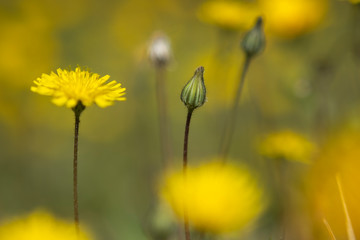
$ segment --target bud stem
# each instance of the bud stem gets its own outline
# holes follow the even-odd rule
[[[191,119],[193,111],[194,110],[189,108],[188,110],[185,128],[184,140],[183,157],[183,168],[184,180],[186,184],[187,178],[186,180],[187,173],[188,159],[187,161],[188,145],[188,140],[190,124]],[[190,240],[190,232],[189,227],[188,212],[186,206],[186,204],[184,204],[184,222],[185,238],[186,240]],[[184,185],[187,186],[187,184]]]
[[[237,111],[242,93],[246,75],[252,58],[250,55],[246,55],[244,62],[239,84],[236,93],[233,103],[231,112],[226,122],[225,129],[222,136],[220,151],[220,155],[222,158],[225,162],[231,145],[233,135],[235,128],[235,124],[237,116]]]

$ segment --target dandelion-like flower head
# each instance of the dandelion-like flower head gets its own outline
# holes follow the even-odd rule
[[[264,202],[261,202],[262,190],[258,186],[254,178],[249,171],[244,168],[230,164],[225,164],[220,161],[214,161],[195,167],[189,167],[185,179],[182,170],[170,172],[166,174],[161,188],[161,195],[164,199],[171,207],[179,219],[183,221],[184,208],[186,210],[189,220],[193,227],[200,231],[204,231],[219,234],[243,229],[259,215],[264,206]]]
[[[121,87],[121,84],[114,81],[106,83],[110,76],[108,75],[101,77],[98,74],[83,70],[79,66],[73,71],[66,71],[68,70],[57,69],[57,73],[51,72],[50,75],[44,74],[34,82],[36,86],[31,86],[31,91],[36,92],[42,95],[53,96],[52,102],[58,106],[62,106],[64,105],[69,108],[73,108],[80,102],[85,106],[90,106],[94,101],[98,106],[103,108],[112,105],[114,101],[124,101],[126,98],[124,96],[126,89]]]
[[[315,145],[303,136],[297,133],[290,130],[284,130],[272,133],[267,135],[262,141],[259,145],[259,150],[262,155],[269,158],[276,159],[284,159],[292,161],[297,161],[305,163],[310,163],[311,158],[315,151]]]
[[[0,227],[0,239],[3,240],[89,240],[91,239],[85,232],[80,232],[79,237],[76,232],[75,227],[73,223],[57,219],[47,212],[38,210],[25,217],[16,219],[3,224]]]

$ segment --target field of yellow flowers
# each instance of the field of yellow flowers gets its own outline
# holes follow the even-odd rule
[[[360,0],[156,0],[152,1],[140,0],[2,0],[0,7],[0,240],[236,240],[327,240],[360,238],[360,114]]]

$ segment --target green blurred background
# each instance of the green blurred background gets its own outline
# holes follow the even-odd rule
[[[206,1],[174,0],[121,0],[76,0],[0,0],[0,219],[23,214],[38,208],[45,208],[64,218],[72,219],[72,162],[74,117],[71,110],[55,106],[48,98],[29,92],[34,79],[57,69],[80,66],[102,75],[108,74],[127,88],[126,93],[127,101],[115,103],[112,107],[101,109],[96,106],[89,107],[82,115],[80,130],[79,157],[79,190],[80,218],[94,232],[98,239],[150,239],[148,230],[157,201],[156,185],[162,170],[155,85],[155,71],[147,56],[148,46],[154,33],[159,30],[166,34],[171,42],[173,58],[166,73],[167,103],[173,161],[180,165],[186,110],[179,98],[182,87],[191,77],[196,67],[204,66],[208,102],[195,113],[191,124],[189,155],[190,163],[214,158],[219,150],[220,138],[235,90],[243,58],[240,41],[245,31],[251,28],[258,14],[264,15],[267,44],[265,52],[252,61],[246,81],[230,155],[236,161],[243,162],[256,171],[266,188],[271,192],[266,174],[267,165],[257,152],[256,143],[266,133],[286,128],[299,132],[311,139],[319,150],[313,164],[290,162],[286,167],[291,179],[293,204],[288,239],[329,239],[321,220],[325,216],[338,237],[343,240],[346,235],[345,222],[333,173],[342,170],[336,166],[345,160],[338,158],[322,160],[321,155],[329,139],[337,139],[336,135],[344,129],[358,136],[360,105],[360,7],[347,1],[318,1],[319,7],[295,14],[285,7],[283,19],[273,19],[272,15],[281,16],[278,9],[271,9],[271,1],[236,1],[244,4],[244,16],[240,15],[240,24],[219,23],[204,14]],[[349,178],[343,182],[356,233],[360,235],[360,197],[354,186],[359,179]],[[269,239],[273,233],[276,215],[269,209],[254,228],[244,239]],[[350,176],[360,176],[355,170],[359,155],[348,157],[355,163],[350,168],[355,172]],[[228,15],[218,10],[213,15]],[[323,197],[318,197],[319,189],[323,190]],[[320,211],[317,205],[326,206]]]

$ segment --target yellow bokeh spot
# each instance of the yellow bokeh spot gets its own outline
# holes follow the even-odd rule
[[[286,38],[293,38],[308,32],[314,29],[320,24],[324,17],[327,11],[328,6],[326,0],[294,0],[290,1],[286,0],[274,0],[270,1],[266,0],[260,0],[260,5],[263,12],[265,16],[265,25],[270,31],[272,33],[278,36]]]
[[[86,233],[82,231],[79,236],[79,239],[76,232],[74,223],[69,222],[62,220],[57,219],[49,213],[45,211],[38,210],[25,217],[15,219],[11,221],[6,222],[0,225],[0,239],[3,240],[91,240],[90,236]]]
[[[0,11],[0,30],[3,36],[0,40],[0,51],[2,56],[0,59],[0,82],[13,87],[21,88],[28,85],[27,79],[35,77],[37,71],[42,71],[52,64],[56,61],[58,45],[58,41],[54,38],[52,30],[50,25],[44,17],[36,11],[31,12],[27,8],[26,11],[17,13],[16,17],[1,13]]]
[[[254,20],[259,14],[259,10],[255,4],[233,1],[220,1],[217,0],[213,1],[208,1],[201,5],[198,11],[198,15],[199,19],[207,23],[213,24],[222,28],[235,30],[240,29],[246,29],[250,28],[253,24]]]
[[[284,130],[272,133],[268,135],[260,142],[259,146],[259,150],[260,154],[266,157],[274,159],[284,159],[292,161],[297,161],[305,163],[309,163],[313,154],[314,154],[315,148],[314,144],[307,139],[303,136],[297,133],[290,130]]]
[[[261,200],[262,192],[258,185],[247,169],[231,164],[224,164],[219,161],[214,161],[195,167],[189,167],[185,179],[182,170],[170,172],[165,176],[164,181],[161,187],[161,195],[170,205],[178,218],[182,221],[185,207],[191,225],[198,230],[219,234],[243,229],[259,215],[263,208],[265,203]]]
[[[360,208],[359,204],[360,198],[360,193],[358,190],[358,184],[360,181],[360,131],[357,129],[342,129],[341,131],[329,136],[320,150],[309,176],[307,179],[314,210],[313,214],[316,221],[322,227],[321,218],[326,218],[335,234],[338,239],[348,239],[347,232],[345,213],[342,205],[340,193],[336,181],[336,175],[341,179],[341,184],[344,197],[356,237],[360,235]]]

